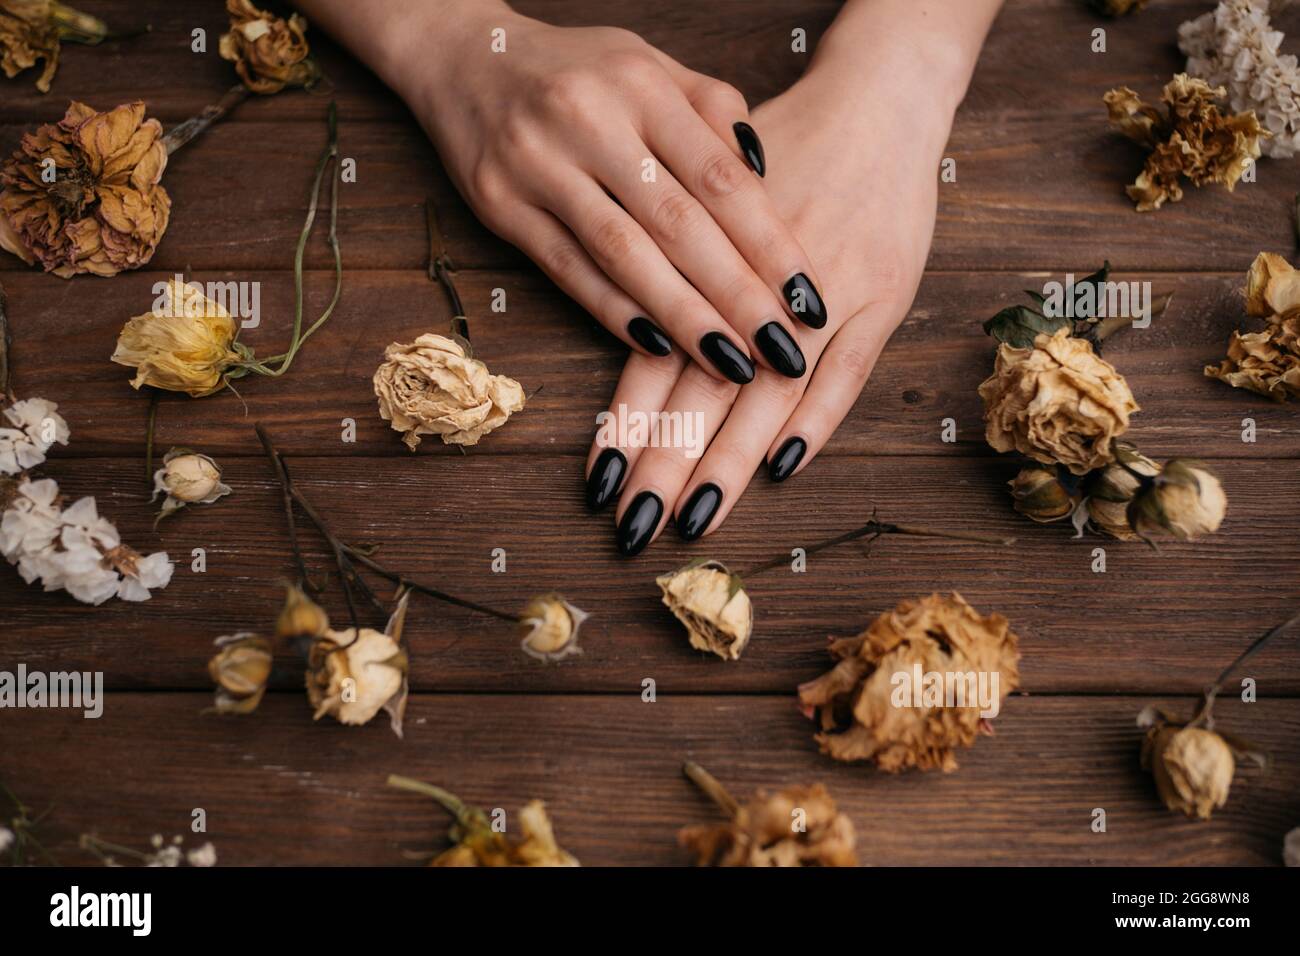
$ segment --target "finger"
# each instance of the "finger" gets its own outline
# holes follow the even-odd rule
[[[616,541],[620,551],[627,556],[638,554],[660,533],[669,515],[664,502],[675,502],[712,437],[723,423],[740,389],[737,385],[718,381],[696,365],[687,365],[658,418],[657,440],[645,449],[626,480],[617,515]]]
[[[760,178],[766,175],[766,157],[760,138],[750,123],[749,109],[743,95],[733,87],[712,77],[689,69],[657,49],[652,49],[653,53],[682,90],[694,109],[714,131],[723,143],[730,145],[734,142],[738,154]]]
[[[636,428],[637,423],[648,419],[665,407],[686,363],[686,358],[680,351],[665,358],[649,358],[635,353],[629,356],[616,388],[609,410],[597,416],[598,430],[586,462],[587,485],[586,490],[588,507],[598,511],[614,499],[645,446]]]
[[[669,336],[645,315],[645,310],[602,272],[570,231],[554,216],[543,209],[521,203],[498,231],[505,238],[520,248],[567,294],[576,301],[602,325],[634,350],[646,356],[664,356],[673,351]]]

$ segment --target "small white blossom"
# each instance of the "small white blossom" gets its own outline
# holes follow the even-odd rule
[[[190,866],[199,867],[213,867],[217,861],[217,855],[214,846],[210,841],[197,848],[186,851],[186,859]]]
[[[14,833],[7,827],[0,826],[0,854],[7,852],[13,845],[15,841]]]
[[[0,427],[0,474],[14,475],[39,465],[45,461],[45,454],[54,443],[67,444],[70,431],[64,419],[57,414],[57,404],[37,397],[16,402],[4,410],[3,415],[12,427]]]

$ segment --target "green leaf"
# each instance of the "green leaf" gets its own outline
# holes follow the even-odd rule
[[[998,341],[1019,348],[1031,348],[1038,334],[1044,333],[1050,335],[1062,328],[1068,328],[1071,322],[1063,317],[1049,318],[1026,306],[1011,306],[1002,310],[983,324],[984,331]]]

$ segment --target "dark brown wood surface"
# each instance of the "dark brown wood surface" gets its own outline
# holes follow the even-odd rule
[[[147,604],[88,607],[29,587],[0,566],[0,669],[102,670],[111,690],[100,720],[60,711],[0,711],[0,780],[49,815],[46,840],[63,862],[81,862],[79,832],[141,847],[154,832],[183,833],[200,806],[223,863],[403,864],[403,851],[437,847],[446,821],[424,801],[383,787],[393,771],[444,784],[476,802],[513,811],[533,796],[549,802],[561,840],[587,864],[683,864],[674,831],[715,814],[678,773],[683,757],[701,761],[738,792],[822,779],[856,821],[865,864],[1277,864],[1282,834],[1300,823],[1300,658],[1292,635],[1250,661],[1261,701],[1220,705],[1223,725],[1270,748],[1273,766],[1240,771],[1227,807],[1206,825],[1168,815],[1138,765],[1137,711],[1153,701],[1181,710],[1254,636],[1300,606],[1300,406],[1273,404],[1202,377],[1242,321],[1241,276],[1260,249],[1294,255],[1295,161],[1265,161],[1235,195],[1206,188],[1155,214],[1137,215],[1123,193],[1142,157],[1107,128],[1101,93],[1123,83],[1152,98],[1180,64],[1174,31],[1207,4],[1166,0],[1123,22],[1096,20],[1079,0],[1010,0],[991,36],[949,146],[959,177],[943,187],[929,273],[858,404],[815,465],[783,487],[758,478],[718,534],[689,547],[670,535],[634,562],[616,555],[610,515],[590,516],[581,504],[583,457],[621,366],[623,349],[463,206],[406,108],[328,39],[312,33],[339,105],[341,153],[358,161],[358,183],[343,186],[339,226],[347,272],[341,309],[281,381],[245,380],[235,395],[160,403],[158,446],[194,445],[219,458],[236,493],[212,508],[190,508],[153,530],[141,447],[148,402],[108,358],[123,320],[150,308],[153,284],[185,269],[195,278],[262,282],[263,324],[242,337],[263,353],[285,343],[293,298],[290,265],[329,96],[294,92],[252,102],[173,158],[166,173],[174,220],[147,272],[62,282],[0,258],[14,340],[15,391],[59,401],[73,434],[46,469],[70,495],[93,494],[130,543],[177,558],[176,580]],[[1108,257],[1119,274],[1175,296],[1149,330],[1120,333],[1106,348],[1142,404],[1130,434],[1150,455],[1205,457],[1221,473],[1232,505],[1215,538],[1151,550],[1030,524],[1011,512],[1004,488],[1016,465],[986,448],[976,390],[992,359],[979,322],[1051,276],[1090,271]],[[379,545],[383,561],[447,590],[509,609],[554,587],[591,612],[583,656],[547,667],[524,657],[500,622],[417,598],[409,616],[413,693],[402,742],[379,720],[362,729],[312,722],[294,657],[283,654],[260,713],[244,720],[209,716],[205,662],[216,635],[270,625],[292,569],[276,487],[252,431],[260,420],[290,456],[296,480],[350,541]],[[952,774],[886,775],[819,757],[793,688],[826,668],[825,639],[854,633],[901,599],[949,588],[1009,617],[1021,639],[1023,688]],[[152,22],[149,37],[66,51],[51,95],[37,95],[28,75],[0,86],[0,150],[77,98],[100,108],[140,97],[167,126],[195,113],[234,82],[214,48],[225,21],[218,3],[113,2],[93,5],[117,27]],[[448,304],[426,277],[425,198],[435,198],[480,356],[536,393],[525,411],[468,453],[428,442],[413,455],[377,416],[369,379],[387,343],[446,326]],[[789,52],[789,30],[803,26],[814,43],[839,8],[829,0],[723,0],[714,4],[533,0],[518,7],[553,22],[631,27],[688,65],[736,83],[754,104],[788,86],[806,60]],[[804,575],[778,569],[751,578],[756,634],[742,661],[730,665],[694,652],[658,601],[653,576],[704,553],[744,568],[862,523],[876,510],[887,519],[1018,536],[1014,548],[891,538],[814,555]],[[309,305],[329,295],[328,248],[317,240],[307,250]],[[190,53],[190,30],[207,29],[210,53]],[[1108,52],[1090,53],[1090,30],[1107,28]],[[507,573],[490,572],[492,549],[507,549]],[[506,290],[508,313],[488,310],[494,289]],[[192,549],[206,549],[207,571],[189,570]],[[1108,833],[1089,828],[1096,807],[1107,810]],[[313,538],[308,561],[324,571],[327,557]],[[1106,547],[1107,572],[1091,571],[1096,546]],[[956,421],[957,442],[940,441],[945,418]],[[644,679],[656,681],[657,702],[642,702]],[[356,421],[356,442],[342,441],[343,420]],[[1242,441],[1243,420],[1254,420],[1258,440]],[[1276,22],[1300,35],[1300,14]],[[344,617],[337,589],[326,607]]]

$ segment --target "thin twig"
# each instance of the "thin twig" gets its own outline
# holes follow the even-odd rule
[[[438,221],[434,200],[430,196],[426,201],[426,225],[429,243],[429,256],[428,275],[430,280],[439,282],[446,292],[453,312],[452,323],[453,332],[469,342],[469,329],[464,307],[453,277],[455,266],[446,251],[445,244]]]
[[[1240,665],[1264,646],[1274,637],[1300,622],[1300,612],[1297,613],[1284,622],[1270,629],[1258,637],[1233,660],[1219,675],[1213,685],[1206,690],[1203,702],[1194,719],[1193,724],[1209,719],[1211,709],[1225,681]]]
[[[250,95],[249,89],[241,82],[228,90],[217,103],[204,108],[199,114],[184,121],[165,134],[162,141],[169,156],[190,142],[223,117]]]
[[[157,411],[160,399],[160,389],[149,386],[150,396],[147,421],[145,458],[146,468],[146,479],[148,492],[152,495],[154,490],[153,470],[153,454]]]
[[[281,489],[282,503],[288,527],[289,540],[302,586],[312,594],[319,593],[311,579],[301,550],[287,471],[281,456],[271,443],[268,435],[259,422],[255,427],[258,436],[269,458]]]
[[[683,764],[683,773],[689,779],[717,804],[729,817],[733,818],[737,815],[739,808],[739,803],[716,778],[700,765],[692,761],[688,761]]]

